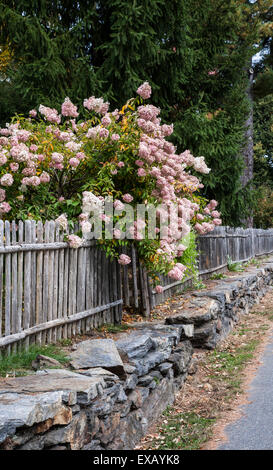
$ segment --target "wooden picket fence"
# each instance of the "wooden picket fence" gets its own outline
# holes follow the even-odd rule
[[[106,323],[117,323],[121,321],[122,304],[120,270],[117,261],[111,262],[97,245],[95,241],[86,242],[80,249],[71,249],[63,239],[63,235],[59,230],[58,224],[53,221],[42,223],[28,220],[19,224],[0,221],[0,347],[15,351],[17,344],[26,348],[30,343],[44,344],[71,337],[76,334],[85,333],[96,327]]]
[[[120,323],[122,316],[122,308],[148,316],[154,307],[185,287],[185,282],[173,282],[166,276],[159,276],[164,291],[160,294],[156,294],[145,269],[139,260],[135,247],[131,247],[127,253],[132,259],[131,264],[121,267],[116,261],[110,261],[95,241],[86,241],[80,249],[71,249],[63,239],[63,235],[55,221],[49,221],[44,224],[30,220],[17,223],[0,221],[0,351],[14,352],[22,347],[27,347],[31,344],[46,344],[69,338],[76,334],[83,334],[103,324]],[[246,261],[253,257],[273,252],[273,230],[247,229],[233,229],[226,227],[217,227],[214,231],[198,239],[200,251],[199,268],[201,276],[207,276],[226,267],[228,254],[233,261]]]
[[[227,257],[230,256],[231,260],[235,262],[245,262],[256,256],[266,255],[273,252],[273,230],[233,228],[221,226],[215,228],[213,232],[198,237],[199,259],[199,277],[205,279],[215,272],[222,272],[227,266]],[[157,294],[153,288],[152,283],[142,265],[139,261],[134,248],[131,248],[127,253],[132,259],[131,264],[122,268],[122,285],[124,306],[140,313],[148,317],[152,309],[157,305],[163,302],[176,293],[182,292],[186,286],[191,285],[192,281],[191,278],[180,281],[174,282],[168,276],[159,275],[159,282],[163,287],[163,293]]]

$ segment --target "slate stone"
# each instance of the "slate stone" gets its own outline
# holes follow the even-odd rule
[[[133,366],[129,364],[125,363],[124,365],[124,369],[127,375],[128,374],[132,374],[136,372],[136,368]]]
[[[190,363],[193,352],[193,348],[190,342],[186,340],[183,344],[182,342],[180,347],[175,349],[175,350],[168,360],[173,363],[173,367],[175,376],[177,376],[183,374],[187,371],[189,363]]]
[[[135,366],[137,370],[138,375],[141,376],[145,375],[152,369],[153,369],[159,364],[163,362],[170,357],[171,350],[168,350],[163,352],[159,351],[148,353],[144,359],[135,360],[131,360]]]
[[[180,340],[181,339],[192,338],[194,335],[194,324],[188,324],[184,325],[183,323],[183,328],[181,336]]]
[[[138,409],[131,412],[125,417],[121,419],[118,427],[115,434],[114,439],[107,447],[107,449],[112,450],[121,450],[125,449],[127,450],[134,449],[135,446],[139,441],[146,433],[148,429],[148,422],[141,409]]]
[[[164,363],[158,365],[158,368],[162,375],[165,376],[167,373],[172,367],[172,363],[168,362],[164,362]]]
[[[208,298],[199,308],[191,309],[186,309],[174,315],[166,317],[166,324],[183,324],[187,325],[192,324],[198,326],[207,322],[211,320],[216,319],[218,314],[220,311],[220,305],[218,301],[214,300]]]
[[[163,376],[162,375],[158,370],[153,370],[155,371],[150,371],[149,375],[153,377],[154,378],[158,379],[159,381],[162,380]]]
[[[141,358],[145,356],[153,347],[153,343],[149,335],[145,334],[139,334],[139,332],[135,333],[126,335],[122,338],[116,341],[116,346],[118,350],[121,354],[125,354],[129,360],[133,358]]]
[[[135,388],[138,381],[138,376],[135,374],[130,374],[127,378],[124,384],[124,390],[133,390]]]
[[[85,412],[83,411],[74,416],[71,422],[68,426],[62,427],[52,430],[48,432],[44,435],[44,446],[47,447],[54,445],[60,445],[58,444],[68,443],[72,450],[79,450],[87,443],[88,435],[87,417]]]
[[[105,450],[100,444],[100,440],[92,440],[91,442],[83,446],[81,450]]]
[[[128,395],[128,399],[131,403],[132,410],[133,409],[141,408],[144,402],[149,395],[149,389],[144,387],[138,387]]]
[[[127,396],[124,391],[122,387],[121,387],[120,391],[117,397],[116,403],[125,403],[127,400]]]
[[[149,386],[149,385],[153,380],[153,376],[151,375],[147,375],[140,377],[138,380],[138,385],[145,387]]]
[[[87,369],[100,367],[110,371],[122,378],[125,378],[125,373],[123,364],[115,343],[112,339],[97,339],[93,340],[89,340],[79,343],[76,350],[70,354],[71,366],[75,369]]]
[[[62,364],[58,361],[55,359],[44,355],[38,354],[34,361],[32,361],[32,367],[34,370],[38,370],[42,368],[51,367],[59,368],[63,368]]]
[[[0,443],[4,441],[7,437],[15,434],[17,428],[24,426],[30,427],[34,424],[47,420],[49,418],[54,418],[62,408],[62,391],[56,391],[48,393],[39,393],[31,396],[21,393],[21,394],[11,390],[7,392],[2,390],[0,392]]]
[[[43,450],[44,448],[44,438],[41,436],[40,436],[32,439],[25,444],[20,447],[20,450]]]
[[[116,400],[112,397],[103,397],[103,399],[95,400],[93,404],[91,409],[93,413],[100,417],[110,414],[113,410],[114,405]]]
[[[181,333],[182,335],[183,326],[178,324],[176,325],[159,324],[155,324],[147,328],[142,328],[142,333],[149,334],[154,344],[154,349],[158,349],[158,348],[162,349],[162,341],[166,342],[172,346],[176,344],[180,341]]]
[[[36,393],[56,391],[62,391],[62,397],[64,402],[70,402],[67,404],[74,404],[76,403],[70,400],[71,396],[76,396],[76,402],[83,404],[88,404],[92,400],[98,396],[98,385],[103,384],[103,379],[98,377],[88,377],[63,369],[49,369],[44,371],[38,371],[36,375],[32,375],[14,378],[6,378],[0,381],[0,391],[13,391],[19,393]]]
[[[100,367],[96,368],[84,369],[78,369],[74,371],[77,373],[82,374],[91,377],[100,377],[106,382],[115,382],[119,380],[119,377],[115,374],[107,370]]]

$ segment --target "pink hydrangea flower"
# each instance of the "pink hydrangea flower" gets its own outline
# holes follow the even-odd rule
[[[105,128],[101,128],[99,131],[99,136],[102,138],[107,138],[109,135],[109,130]]]
[[[64,159],[63,155],[59,153],[55,152],[53,152],[51,156],[52,161],[56,163],[62,163]]]
[[[87,221],[83,221],[81,224],[82,233],[85,234],[90,232],[92,227],[91,223]]]
[[[161,294],[163,291],[163,287],[161,285],[157,285],[155,288],[156,293]]]
[[[1,202],[3,203],[0,203],[0,213],[8,213],[11,209],[11,205],[10,207],[9,203],[5,202]]]
[[[143,168],[139,168],[137,172],[139,177],[143,177],[146,176],[146,172]]]
[[[63,116],[70,117],[78,117],[79,113],[77,111],[77,107],[73,104],[69,98],[70,97],[66,97],[64,102],[62,105],[61,112]]]
[[[68,225],[68,221],[66,216],[65,214],[61,214],[55,221],[62,229],[63,230],[67,230]]]
[[[222,224],[222,220],[218,218],[214,218],[216,219],[213,219],[212,223],[216,226],[218,226]]]
[[[50,175],[46,172],[42,172],[42,174],[40,176],[40,182],[43,183],[49,183],[50,179]]]
[[[41,181],[40,183],[40,178],[37,176],[31,176],[29,179],[29,183],[30,185],[35,187],[40,185]]]
[[[101,123],[102,125],[106,127],[110,125],[111,123],[111,117],[110,119],[109,115],[106,115],[102,118]]]
[[[124,201],[124,202],[129,203],[133,201],[133,196],[127,193],[123,195],[122,198]]]
[[[115,133],[113,135],[112,133],[111,140],[116,141],[120,139],[120,138],[119,134]]]
[[[2,176],[0,180],[0,184],[3,186],[10,186],[12,185],[14,180],[13,181],[13,176],[11,174],[7,173],[6,174]]]
[[[120,239],[121,235],[121,231],[119,229],[115,228],[113,231],[113,235],[115,239]]]
[[[83,242],[82,238],[78,237],[80,236],[74,235],[73,234],[68,236],[68,243],[70,248],[77,249],[82,246]]]
[[[151,87],[147,81],[146,80],[137,90],[137,94],[139,94],[143,99],[147,99],[150,98],[152,91]]]
[[[121,254],[118,259],[118,263],[122,265],[125,265],[130,264],[131,260],[132,259],[128,256],[124,254]]]
[[[76,158],[73,158],[69,159],[69,164],[74,168],[75,168],[79,165],[80,161]]]
[[[34,109],[33,109],[29,111],[29,116],[35,118],[37,115],[37,111]]]
[[[0,166],[1,166],[7,163],[7,157],[4,155],[0,155]]]
[[[124,210],[124,206],[125,207],[123,203],[119,200],[115,200],[113,205],[115,209],[121,211],[119,210]]]
[[[39,107],[39,112],[44,116],[46,120],[53,123],[60,124],[61,120],[61,118],[58,114],[57,110],[53,108],[54,109],[41,105]]]
[[[105,115],[107,112],[109,107],[109,103],[103,101],[103,98],[96,98],[93,96],[89,98],[84,100],[83,105],[90,111],[92,110],[100,114]]]
[[[161,130],[164,136],[168,136],[172,134],[173,132],[173,124],[169,125],[164,124],[163,126],[162,124]]]

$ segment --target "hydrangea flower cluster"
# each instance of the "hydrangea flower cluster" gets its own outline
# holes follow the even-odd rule
[[[40,104],[38,110],[32,108],[27,119],[17,116],[0,131],[0,217],[4,219],[34,218],[44,220],[54,217],[62,230],[67,231],[68,221],[78,221],[84,238],[93,228],[88,216],[96,209],[105,224],[108,217],[103,213],[105,197],[112,196],[116,210],[122,213],[126,204],[130,204],[135,210],[137,204],[153,204],[156,208],[157,225],[155,229],[156,239],[149,240],[145,231],[147,219],[136,219],[129,229],[133,244],[139,242],[139,253],[149,271],[166,273],[175,280],[181,280],[188,269],[182,258],[187,248],[185,240],[191,231],[201,234],[207,233],[221,223],[221,214],[216,210],[217,202],[213,200],[209,202],[200,196],[199,191],[203,186],[196,173],[207,175],[210,171],[203,157],[194,157],[188,149],[178,155],[175,146],[167,139],[173,133],[173,125],[161,124],[160,109],[151,104],[144,103],[152,94],[151,86],[146,81],[137,90],[137,97],[131,99],[119,110],[109,111],[109,103],[100,98],[92,96],[84,100],[83,105],[90,116],[85,120],[77,121],[80,112],[67,96],[58,110]],[[101,242],[109,255],[118,257],[118,262],[122,265],[130,263],[130,257],[120,253],[122,227],[114,227],[113,240]],[[74,234],[67,237],[68,242],[73,249],[82,245],[82,238]],[[163,238],[158,225],[163,221],[168,222]],[[161,286],[157,286],[157,292],[161,292]],[[114,217],[116,223],[121,217]]]

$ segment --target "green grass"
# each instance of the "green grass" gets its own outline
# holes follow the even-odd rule
[[[198,281],[195,281],[193,285],[194,289],[199,290],[204,289],[202,288],[206,288],[206,284],[205,284],[200,280],[196,280]]]
[[[244,268],[241,263],[235,262],[232,261],[230,257],[231,256],[227,256],[227,267],[229,271],[236,272],[240,272],[244,271]]]
[[[159,450],[174,449],[195,450],[199,449],[202,444],[208,440],[211,435],[211,429],[212,419],[204,418],[193,412],[179,413],[174,416],[170,413],[171,408],[169,406],[164,413],[162,418],[163,424],[161,430],[161,437],[152,444],[151,448],[161,449]]]
[[[223,279],[227,277],[225,274],[221,273],[216,273],[210,276],[211,281],[212,280],[214,280]]]
[[[62,364],[65,364],[69,360],[61,349],[61,348],[55,345],[51,345],[40,347],[36,345],[31,345],[28,350],[23,350],[17,353],[12,354],[8,356],[0,358],[0,376],[5,377],[7,373],[15,372],[15,375],[25,375],[27,371],[31,370],[31,364],[38,354],[46,355],[57,360]]]

